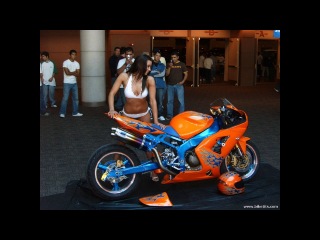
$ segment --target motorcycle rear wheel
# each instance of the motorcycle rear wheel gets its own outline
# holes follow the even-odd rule
[[[126,198],[135,191],[141,180],[141,173],[127,175],[114,178],[107,178],[104,182],[101,178],[106,171],[99,166],[107,167],[108,171],[116,170],[119,168],[124,168],[136,166],[140,165],[140,161],[136,153],[129,148],[125,146],[117,144],[110,144],[102,146],[93,153],[88,162],[87,169],[87,179],[88,183],[92,190],[95,195],[105,200],[117,200]],[[117,166],[117,159],[121,159],[123,163],[122,167]]]
[[[254,143],[250,140],[246,143],[246,152],[248,159],[248,163],[244,166],[240,164],[235,164],[231,162],[232,157],[231,154],[222,161],[220,169],[220,174],[222,174],[228,171],[234,171],[238,173],[242,178],[244,182],[247,182],[251,180],[256,174],[259,168],[260,162],[260,154],[259,150]]]

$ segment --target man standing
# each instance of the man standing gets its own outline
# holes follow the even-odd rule
[[[77,76],[79,76],[80,72],[80,65],[75,59],[77,54],[77,50],[70,50],[69,55],[70,55],[69,59],[65,60],[63,63],[64,79],[63,92],[63,96],[61,104],[60,113],[60,118],[65,118],[66,111],[69,95],[71,90],[72,95],[72,99],[73,107],[72,116],[77,117],[83,116],[83,114],[78,112],[79,104],[78,93]]]
[[[183,85],[186,80],[188,76],[188,71],[186,66],[185,63],[179,61],[179,52],[175,51],[171,53],[171,61],[168,65],[168,66],[166,70],[166,76],[168,76],[167,89],[167,116],[166,120],[170,120],[173,116],[174,96],[176,95],[179,103],[179,107],[178,112],[179,113],[183,112],[185,110],[184,99],[184,87]]]
[[[44,99],[43,92],[43,84],[42,86],[43,77],[41,63],[41,51],[40,53],[40,116],[49,116],[49,113],[47,111]]]
[[[134,56],[134,52],[132,47],[127,47],[125,51],[125,58],[123,58],[118,61],[117,70],[117,74],[119,75],[123,72],[127,72],[131,66],[131,64],[135,61]],[[125,98],[123,84],[121,84],[119,91],[120,93],[118,94],[120,94],[117,101],[115,105],[115,109],[119,111],[121,111],[122,110],[124,106],[126,101]]]
[[[153,76],[155,80],[156,84],[156,97],[158,114],[159,118],[158,119],[162,121],[165,120],[164,116],[163,115],[163,109],[164,109],[163,105],[164,95],[166,91],[166,83],[164,78],[166,70],[166,66],[160,61],[161,57],[161,51],[157,49],[153,51],[154,57],[153,55],[153,60],[152,69],[149,75]]]
[[[48,106],[48,98],[50,99],[51,107],[57,108],[55,107],[57,107],[55,99],[55,94],[56,82],[54,77],[57,72],[55,65],[49,58],[49,52],[45,51],[41,53],[41,55],[43,60],[42,64],[43,84],[43,92],[46,106]]]
[[[112,84],[113,85],[118,75],[117,72],[117,65],[119,60],[120,54],[120,47],[116,47],[115,46],[114,51],[113,55],[109,58],[109,67],[111,76],[111,80]]]
[[[208,52],[207,51],[206,56],[204,62],[204,72],[205,80],[204,82],[208,84],[211,82],[211,71],[213,70],[211,70],[213,66],[213,61],[211,57],[210,59],[210,53]]]

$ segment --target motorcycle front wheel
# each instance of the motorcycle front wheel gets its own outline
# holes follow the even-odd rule
[[[244,182],[247,182],[251,180],[256,174],[259,168],[260,160],[260,154],[259,150],[254,143],[250,140],[246,143],[246,152],[243,158],[240,156],[236,149],[232,150],[230,154],[222,161],[220,169],[220,174],[222,174],[228,171],[234,171],[238,173],[242,178]]]
[[[95,195],[105,200],[117,200],[126,198],[135,191],[141,180],[141,173],[131,174],[126,176],[119,174],[120,175],[115,174],[110,177],[108,173],[112,172],[116,172],[122,169],[140,165],[139,159],[135,152],[123,145],[115,144],[110,144],[102,146],[93,153],[88,162],[86,175],[88,183],[92,190]]]

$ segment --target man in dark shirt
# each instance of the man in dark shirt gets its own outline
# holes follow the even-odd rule
[[[113,55],[109,58],[109,66],[111,77],[112,84],[113,86],[115,79],[116,81],[117,75],[117,66],[120,55],[120,47],[116,47],[115,46],[114,51]]]
[[[179,103],[179,107],[178,112],[179,113],[183,112],[185,110],[184,99],[184,88],[183,84],[187,79],[188,75],[188,71],[186,66],[185,63],[179,61],[179,52],[175,51],[171,53],[171,61],[168,65],[167,69],[166,70],[166,76],[168,76],[167,85],[167,120],[171,120],[173,116],[174,96],[175,95],[176,95]]]

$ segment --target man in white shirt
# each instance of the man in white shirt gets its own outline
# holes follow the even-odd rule
[[[41,62],[41,51],[40,53],[40,116],[49,116],[49,112],[48,114],[44,100],[43,91],[43,87],[42,83],[43,79],[42,73]]]
[[[125,51],[125,58],[120,59],[118,62],[117,68],[117,72],[118,76],[123,72],[127,72],[127,71],[131,66],[131,64],[135,61],[134,56],[134,52],[132,47],[127,47]],[[115,109],[120,112],[123,108],[126,100],[125,101],[124,88],[122,83],[119,90],[119,96],[115,105]]]
[[[210,52],[206,53],[206,57],[204,61],[204,70],[205,80],[204,82],[208,84],[211,82],[211,69],[213,65],[213,61],[211,57],[210,59],[210,53],[208,53]]]
[[[204,70],[204,61],[206,56],[206,52],[201,52],[200,56],[199,57],[199,74],[200,82],[204,81],[205,77]]]
[[[80,73],[80,65],[75,59],[77,54],[77,50],[70,50],[69,55],[70,55],[69,59],[65,60],[63,63],[64,78],[63,93],[63,97],[61,103],[60,114],[60,118],[65,118],[66,111],[69,95],[71,90],[72,96],[72,105],[73,107],[72,116],[77,117],[83,116],[83,114],[78,112],[79,104],[78,92],[77,77]]]
[[[45,51],[41,53],[41,56],[43,61],[41,65],[42,66],[43,82],[43,90],[44,98],[46,106],[48,106],[48,98],[50,99],[51,107],[57,107],[55,99],[55,94],[56,82],[54,77],[57,71],[56,70],[55,65],[49,58],[49,52]]]

